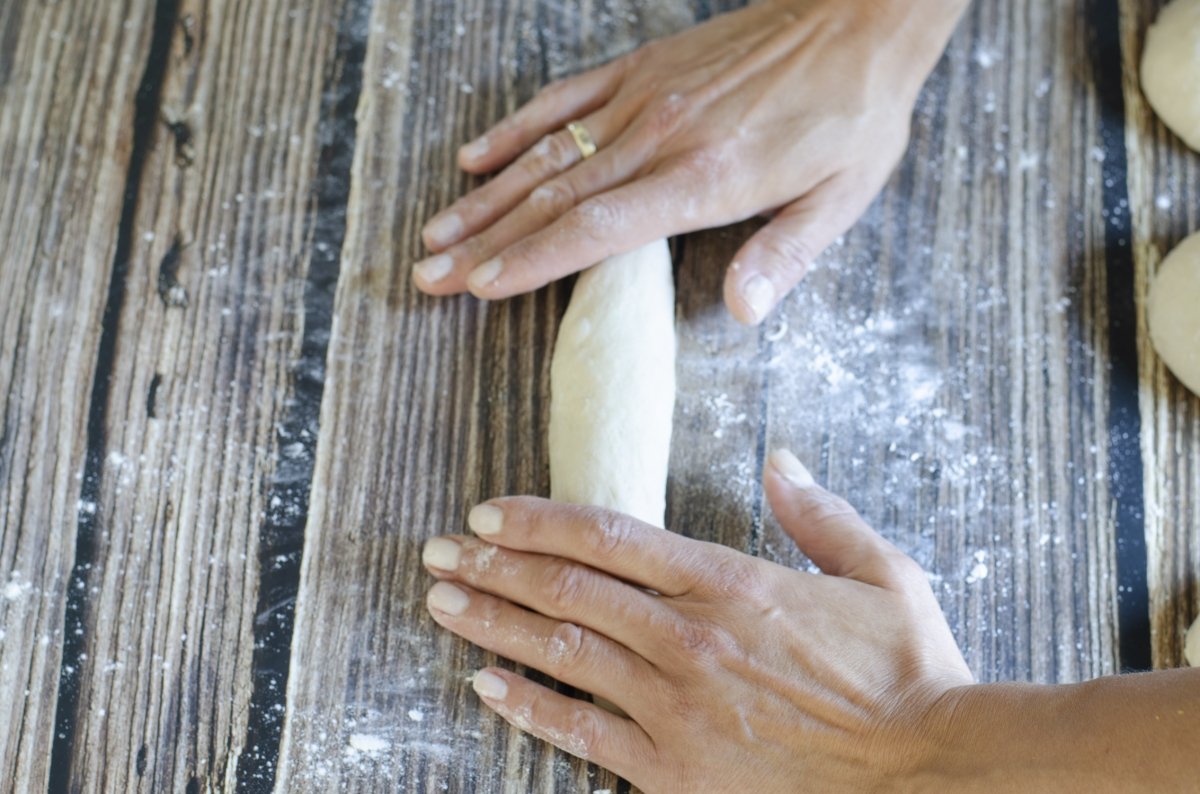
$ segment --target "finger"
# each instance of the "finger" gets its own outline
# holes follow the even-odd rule
[[[823,572],[890,589],[898,589],[911,584],[914,574],[926,581],[915,563],[867,525],[847,502],[817,485],[808,471],[792,453],[786,450],[776,450],[769,455],[764,478],[765,490],[773,510],[781,525],[798,546]]]
[[[631,251],[654,240],[692,229],[698,218],[679,209],[682,186],[675,175],[670,172],[641,178],[585,200],[551,224],[511,246],[473,270],[467,280],[467,287],[477,297],[492,300],[532,291],[552,281],[588,267],[610,256]]]
[[[472,539],[432,538],[426,545],[422,558],[435,573],[526,607],[548,617],[588,626],[638,653],[651,653],[653,648],[646,635],[654,633],[652,627],[669,621],[668,609],[661,599],[588,566],[561,557],[510,550]]]
[[[455,202],[434,216],[422,229],[423,240],[432,251],[439,251],[484,229],[508,212],[545,181],[564,172],[582,160],[582,153],[569,131],[559,129],[542,138],[495,178]],[[599,152],[606,151],[607,145],[619,136],[621,122],[612,112],[604,109],[583,119],[582,123],[595,140]]]
[[[599,68],[547,85],[530,101],[477,139],[461,147],[459,151],[459,165],[470,173],[485,173],[506,165],[545,134],[589,113],[605,104],[616,92],[624,73],[626,59],[617,59]],[[594,136],[597,132],[589,128]]]
[[[484,703],[515,727],[544,740],[564,751],[602,766],[640,787],[645,786],[648,775],[655,767],[653,744],[647,734],[633,721],[610,713],[592,703],[568,697],[507,671],[497,668],[487,668],[477,673],[473,681],[473,687]]]
[[[540,671],[584,691],[631,705],[630,694],[636,691],[635,683],[646,680],[651,671],[647,662],[617,643],[585,627],[552,619],[521,608],[507,601],[461,584],[438,582],[428,592],[427,605],[432,616],[441,625],[474,644],[499,655]]]
[[[642,163],[632,151],[614,148],[602,152],[536,187],[520,204],[483,231],[445,250],[440,254],[414,266],[414,279],[422,290],[435,295],[455,294],[466,290],[468,276],[475,268],[515,243],[552,223],[580,202],[629,178]]]
[[[748,325],[759,324],[806,274],[818,255],[826,249],[860,217],[878,192],[878,188],[857,187],[847,178],[834,178],[818,186],[801,198],[779,211],[774,218],[750,238],[737,253],[726,275],[724,290],[726,305],[736,320]]]
[[[573,560],[669,597],[690,592],[706,570],[702,560],[705,550],[714,547],[647,524],[627,515],[601,508],[564,504],[533,497],[505,497],[491,500],[472,509],[468,516],[468,524],[475,533],[488,542],[509,548]]]

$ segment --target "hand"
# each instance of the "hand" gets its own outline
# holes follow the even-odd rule
[[[497,177],[436,215],[424,228],[425,243],[438,254],[415,265],[414,280],[421,289],[438,296],[469,290],[480,298],[499,299],[525,292],[656,239],[764,214],[775,217],[743,246],[726,273],[725,300],[734,317],[745,323],[759,323],[802,277],[814,258],[857,220],[882,187],[904,151],[915,98],[955,25],[966,0],[767,0],[645,46],[598,69],[548,86],[535,99],[458,152],[460,165],[472,174],[504,169]],[[586,162],[564,125],[579,118],[600,147]]]
[[[794,455],[774,452],[764,478],[768,497],[783,527],[826,576],[799,572],[713,544],[691,540],[613,512],[519,497],[493,500],[472,510],[468,521],[478,538],[448,537],[430,539],[423,558],[438,581],[429,592],[428,606],[435,621],[476,644],[615,703],[628,716],[618,716],[593,704],[562,695],[500,668],[479,671],[473,684],[486,705],[517,727],[612,770],[646,791],[772,791],[795,790],[826,791],[894,784],[918,773],[949,718],[938,702],[973,681],[920,567],[868,527],[847,503],[818,487]]]

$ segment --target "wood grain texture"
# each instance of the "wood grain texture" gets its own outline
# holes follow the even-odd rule
[[[1130,203],[1133,222],[1138,312],[1139,383],[1145,487],[1145,529],[1147,538],[1153,660],[1156,668],[1184,665],[1182,652],[1185,632],[1200,610],[1200,398],[1188,391],[1164,366],[1151,345],[1145,310],[1150,283],[1163,258],[1178,242],[1200,229],[1200,155],[1190,150],[1159,121],[1140,90],[1139,70],[1145,33],[1164,3],[1122,1],[1122,39],[1124,63]]]
[[[78,525],[87,520],[88,510],[79,498],[89,436],[89,402],[99,358],[101,326],[121,218],[123,178],[130,156],[134,95],[150,41],[150,27],[122,25],[127,16],[153,15],[149,2],[73,5],[7,1],[0,10],[0,239],[5,247],[0,257],[0,588],[0,778],[19,791],[37,791],[47,786],[64,634],[64,611]]]
[[[486,497],[507,493],[549,493],[547,444],[549,355],[567,292],[563,285],[518,300],[488,305],[469,299],[433,300],[414,290],[408,268],[421,254],[419,231],[425,217],[464,189],[453,162],[457,144],[529,95],[547,78],[578,63],[532,48],[534,33],[549,27],[555,48],[595,58],[598,42],[620,46],[574,12],[555,13],[534,4],[516,3],[506,7],[374,5],[364,74],[343,272],[339,283],[297,616],[278,784],[282,790],[338,790],[348,782],[362,791],[414,790],[535,791],[615,788],[616,780],[509,728],[480,707],[468,684],[471,673],[496,659],[439,631],[424,609],[427,580],[419,559],[424,538],[461,529],[467,508]],[[635,41],[632,25],[614,12],[609,23],[629,48]]]
[[[804,458],[821,462],[817,476],[851,500],[868,519],[934,573],[933,583],[972,669],[981,680],[1077,681],[1117,670],[1113,496],[1106,483],[1112,440],[1108,420],[1107,269],[1114,265],[1105,238],[1104,162],[1109,153],[1091,60],[1091,30],[1076,7],[1066,4],[981,2],[973,6],[919,102],[909,153],[882,198],[791,301],[782,318],[789,330],[770,345],[768,444],[793,443]],[[775,531],[769,547],[788,548],[789,542]]]
[[[275,432],[288,396],[304,320],[301,301],[314,238],[311,214],[323,72],[332,67],[338,4],[297,10],[284,2],[170,3],[139,10],[147,24],[126,24],[126,15],[72,33],[103,51],[135,32],[156,41],[138,65],[127,51],[131,71],[144,68],[129,176],[106,326],[114,332],[102,398],[93,397],[99,429],[88,439],[98,463],[85,471],[78,557],[71,581],[51,788],[136,791],[232,788],[234,768],[246,729],[258,564],[258,534],[272,477],[284,476],[304,446]],[[77,188],[84,202],[98,192],[121,208],[122,186],[110,178]],[[88,232],[66,228],[59,233],[76,244],[89,243]],[[101,106],[94,114],[113,125],[132,123]],[[100,261],[83,270],[89,278],[108,272]],[[111,157],[97,151],[94,162],[113,168]],[[105,231],[117,232],[116,219],[107,219]],[[27,757],[45,763],[40,747]]]
[[[438,629],[426,614],[421,544],[435,534],[461,531],[470,505],[500,493],[548,493],[547,422],[550,354],[570,281],[509,302],[425,298],[410,285],[424,220],[476,183],[455,168],[456,147],[529,99],[540,86],[739,4],[445,0],[421,4],[352,0],[184,0],[33,3],[0,3],[0,454],[0,776],[18,790],[377,791],[624,791],[628,785],[509,727],[478,703],[468,677],[497,659]],[[806,567],[766,507],[758,480],[767,450],[785,444],[923,565],[979,678],[1075,682],[1129,665],[1149,618],[1156,666],[1176,664],[1186,621],[1200,608],[1200,399],[1187,394],[1150,354],[1141,300],[1164,251],[1199,225],[1200,164],[1154,118],[1136,89],[1140,39],[1158,3],[1133,0],[976,0],[918,103],[910,149],[881,198],[761,330],[737,327],[719,303],[722,270],[757,222],[673,240],[678,282],[679,386],[667,521],[677,532]],[[1138,541],[1147,548],[1151,615],[1138,614],[1147,570]]]

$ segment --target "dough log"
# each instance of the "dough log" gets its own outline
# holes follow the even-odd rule
[[[675,395],[675,357],[674,288],[669,249],[664,239],[623,255],[610,258],[583,273],[578,279],[557,338],[551,366],[551,400],[549,430],[551,497],[557,501],[601,506],[627,513],[659,527],[664,525],[666,483]]]

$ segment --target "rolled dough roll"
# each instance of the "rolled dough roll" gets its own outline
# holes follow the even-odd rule
[[[1165,124],[1193,149],[1200,150],[1200,26],[1200,0],[1175,0],[1162,9],[1157,20],[1147,33],[1141,70],[1142,86],[1149,102]]]
[[[624,255],[610,258],[583,273],[578,279],[557,338],[551,366],[551,398],[549,432],[551,495],[557,501],[601,506],[627,513],[656,526],[664,526],[666,483],[675,395],[675,361],[674,288],[669,249],[664,239]]]
[[[1184,385],[1195,393],[1200,394],[1200,232],[1186,239],[1165,258],[1152,283],[1148,304],[1148,317],[1152,343],[1166,365]]]
[[[1200,668],[1200,617],[1198,617],[1186,634],[1184,655],[1186,661],[1190,666]]]

